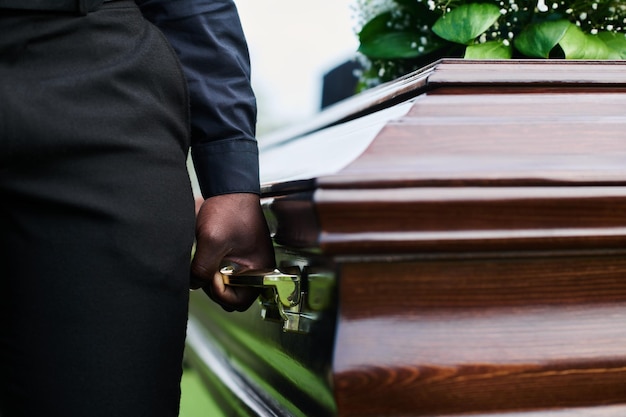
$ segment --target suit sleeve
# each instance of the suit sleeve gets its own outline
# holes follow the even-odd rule
[[[241,192],[259,193],[258,147],[255,136],[256,118],[256,102],[250,81],[250,62],[248,49],[235,4],[232,0],[135,0],[144,16],[162,31],[178,55],[188,83],[190,97],[192,158],[202,193],[205,198],[221,194]]]

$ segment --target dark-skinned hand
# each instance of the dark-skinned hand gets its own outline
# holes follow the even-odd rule
[[[260,290],[256,288],[224,285],[219,269],[225,265],[235,266],[235,274],[244,274],[251,271],[272,271],[275,266],[274,252],[267,224],[263,215],[259,196],[251,193],[236,193],[211,197],[202,202],[197,213],[196,226],[196,249],[191,265],[191,289],[202,288],[209,297],[227,311],[245,311],[257,299]]]

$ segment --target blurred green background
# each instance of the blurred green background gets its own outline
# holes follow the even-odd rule
[[[185,366],[181,384],[181,401],[179,417],[219,417],[224,415],[213,401],[202,384],[200,378],[194,370]]]

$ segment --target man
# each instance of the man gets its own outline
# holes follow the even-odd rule
[[[201,287],[226,310],[244,310],[254,301],[257,292],[224,286],[217,271],[220,264],[233,263],[242,271],[273,268],[271,240],[259,206],[258,159],[254,131],[256,113],[254,96],[250,87],[249,60],[235,5],[229,0],[119,0],[103,0],[0,0],[0,263],[0,416],[27,416],[151,416],[177,416],[190,280],[190,253],[195,231],[196,249],[191,268],[192,289]],[[186,162],[189,144],[205,201],[196,215]]]

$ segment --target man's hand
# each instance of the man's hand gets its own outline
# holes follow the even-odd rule
[[[274,253],[269,231],[261,209],[259,195],[247,193],[237,193],[211,197],[204,201],[198,210],[196,224],[196,250],[191,266],[191,287],[195,289],[202,287],[209,297],[228,311],[244,311],[252,304],[259,294],[259,288],[225,286],[218,268],[226,263],[235,265],[237,273],[245,273],[246,271],[273,270],[275,266]]]

